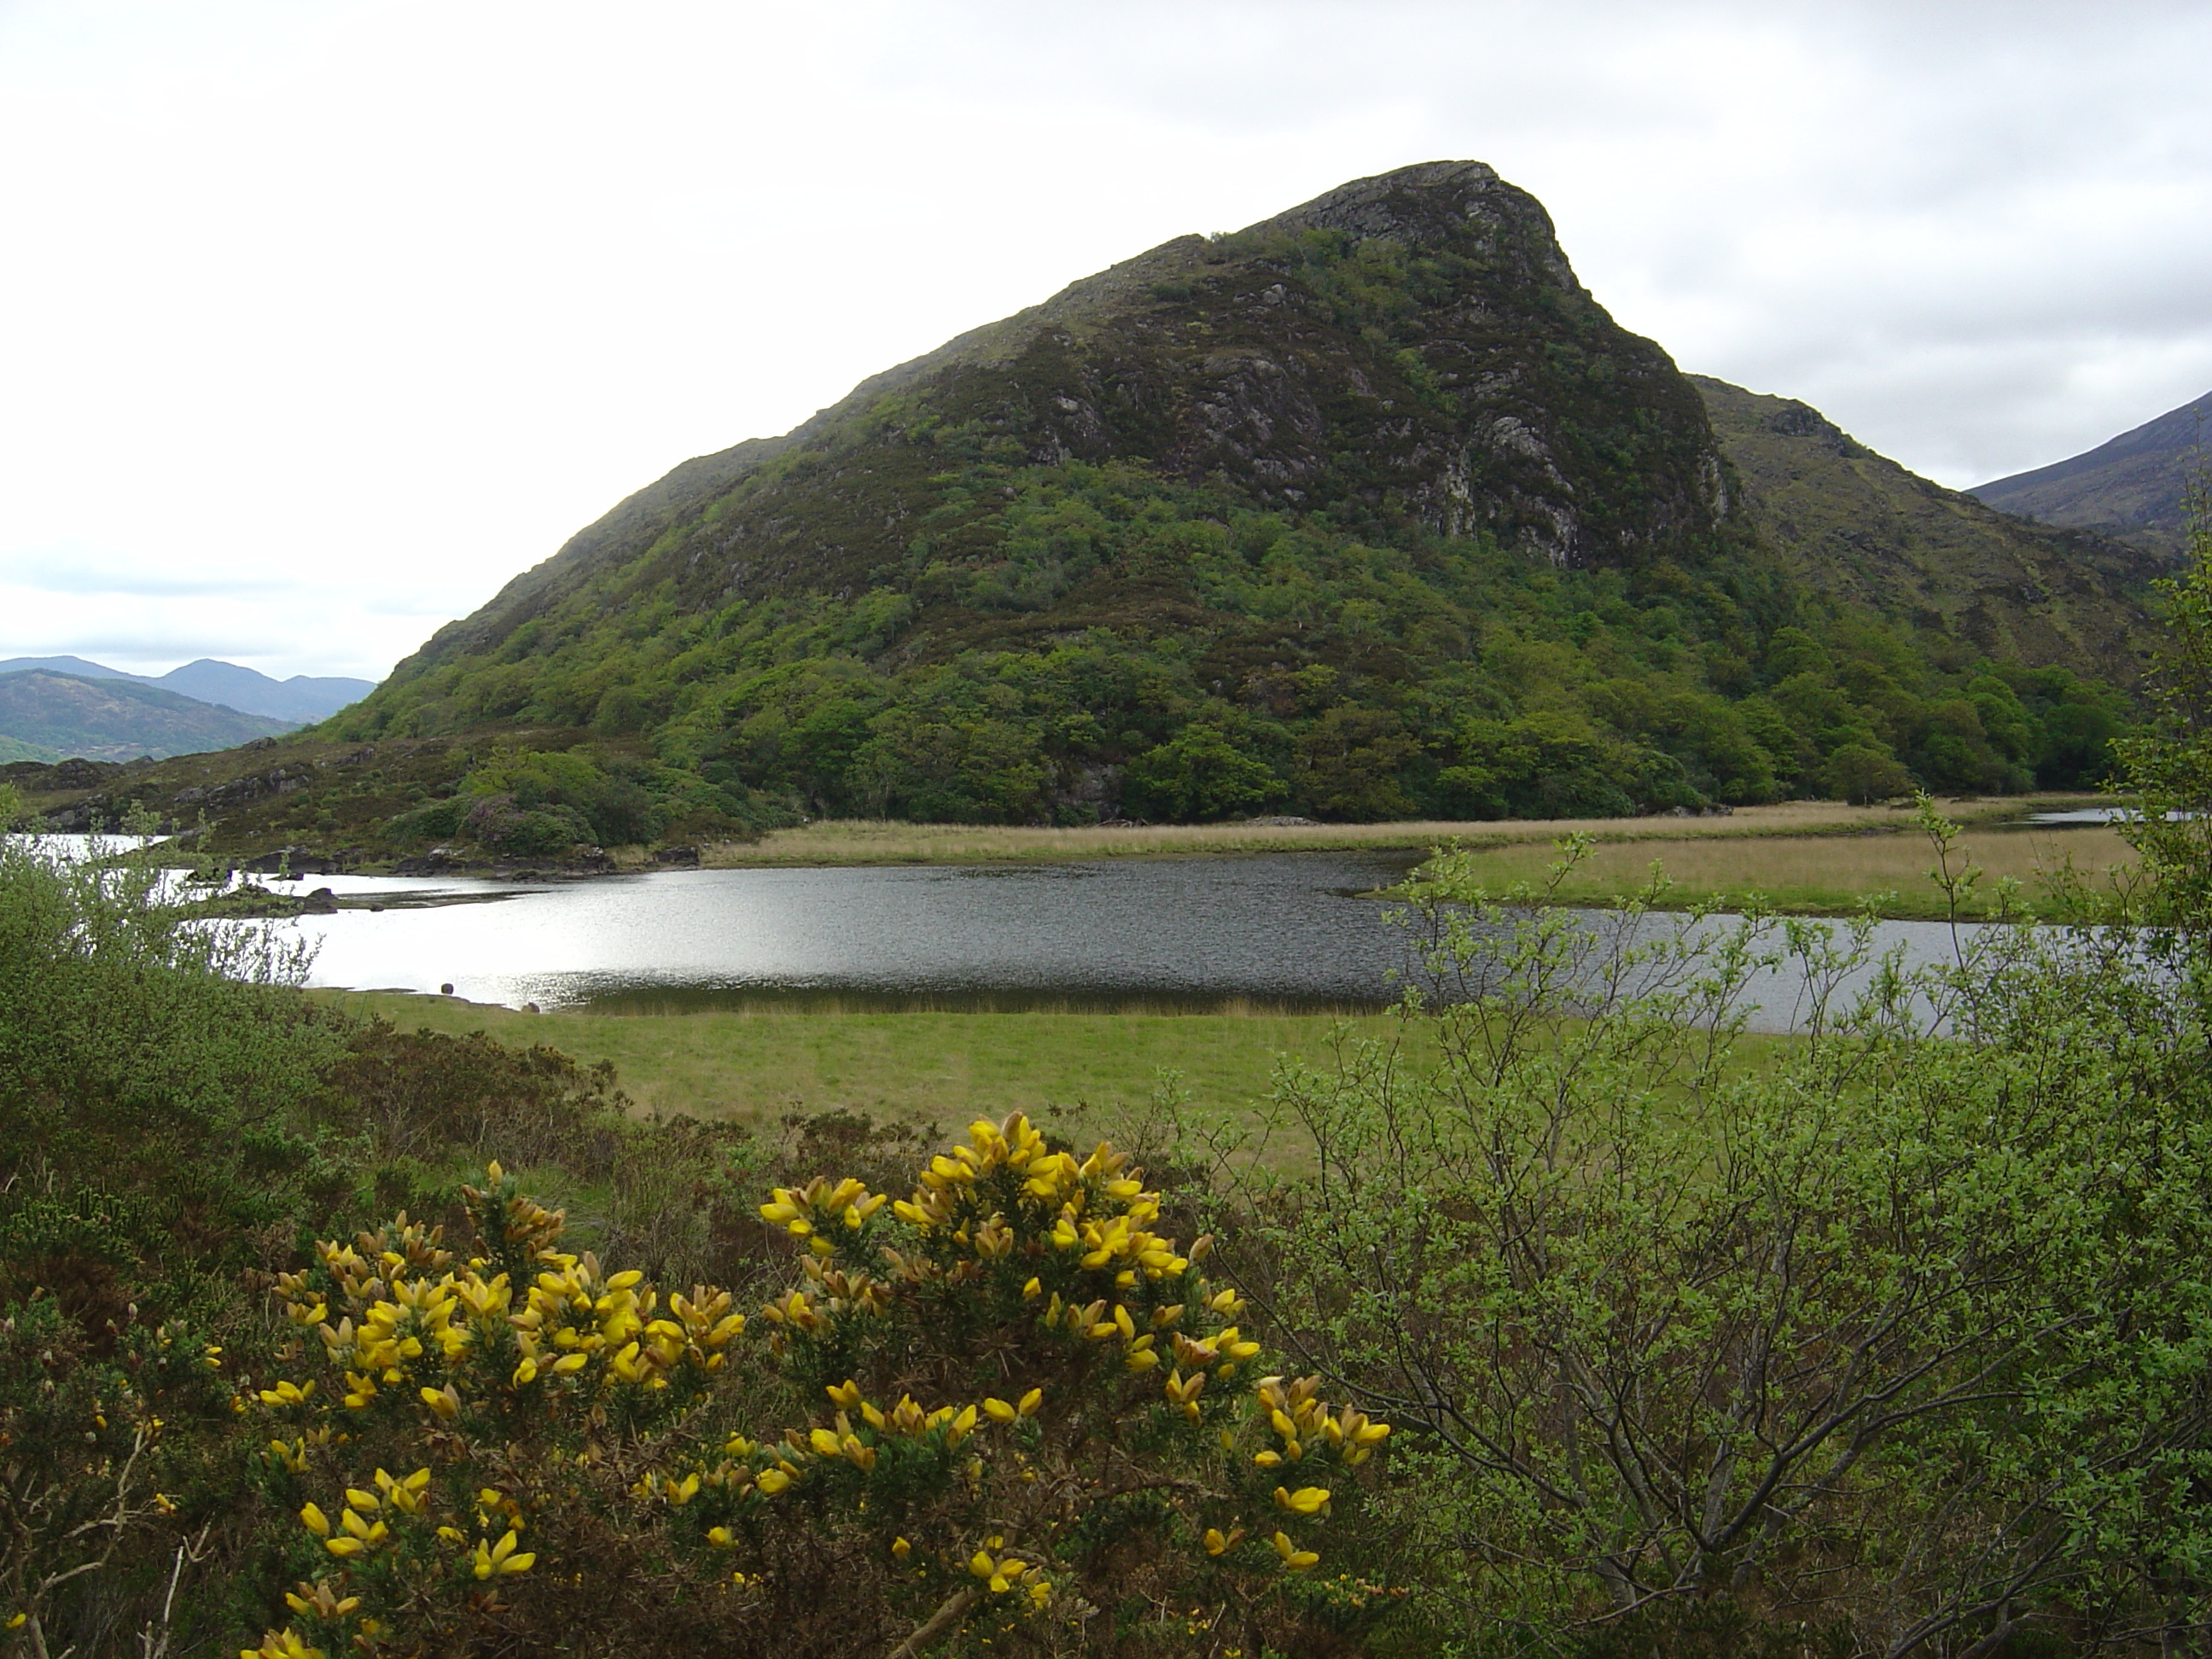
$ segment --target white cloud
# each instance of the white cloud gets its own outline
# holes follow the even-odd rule
[[[2200,116],[2212,17],[2202,6],[1304,3],[765,3],[673,0],[650,7],[413,0],[0,0],[0,653],[234,654],[269,672],[379,672],[624,495],[687,456],[788,427],[867,374],[1170,235],[1249,223],[1356,175],[1448,155],[1484,158],[1545,200],[1583,278],[1615,313],[1693,368],[1814,401],[1868,443],[1959,484],[2070,454],[2212,386],[2212,137]]]

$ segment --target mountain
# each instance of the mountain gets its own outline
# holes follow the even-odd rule
[[[1210,818],[1275,809],[1332,818],[1608,815],[1821,794],[2092,783],[2125,715],[2135,609],[2124,551],[2003,521],[1858,450],[1809,410],[1684,376],[1658,345],[1621,329],[1578,282],[1540,204],[1478,162],[1435,162],[1356,181],[1240,233],[1174,240],[873,379],[790,433],[684,462],[434,638],[362,701],[271,752],[206,757],[134,774],[134,798],[214,818],[218,843],[241,848],[309,836],[384,854],[444,843],[500,856],[715,835],[820,814],[1005,822]]]
[[[2048,465],[1974,487],[1969,493],[1993,507],[2046,523],[2101,529],[2166,555],[2178,555],[2185,541],[2185,495],[2191,479],[2203,477],[2208,465],[2203,447],[2207,413],[2212,413],[2212,392],[2081,454]]]
[[[122,679],[167,690],[239,712],[299,724],[323,720],[373,690],[374,683],[349,678],[295,676],[280,682],[248,668],[202,658],[158,677],[133,675],[73,656],[42,658],[21,658],[0,661],[0,674],[40,669],[82,678]]]
[[[223,748],[295,729],[292,724],[222,708],[119,676],[94,678],[33,669],[0,673],[0,735],[42,753],[9,754],[8,759],[53,759],[70,755],[94,760],[119,761],[148,755],[159,758]]]
[[[1797,583],[1834,599],[1917,623],[1996,657],[2086,667],[2109,679],[2131,683],[2140,674],[2152,627],[2139,596],[2168,562],[2146,550],[2096,533],[2031,523],[1919,477],[1852,440],[1817,410],[1797,400],[1759,394],[1707,377],[1692,375],[1727,456],[1745,484],[1751,516],[1764,540],[1787,558]]]
[[[20,763],[47,764],[63,760],[66,757],[58,750],[23,742],[15,738],[0,735],[0,767]]]

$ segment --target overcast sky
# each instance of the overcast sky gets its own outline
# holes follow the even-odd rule
[[[1694,369],[1810,401],[1875,449],[1959,487],[2071,454],[2212,389],[2212,4],[1893,3],[888,3],[527,0],[0,0],[0,656],[70,652],[146,672],[209,654],[265,671],[375,676],[617,501],[686,457],[787,428],[873,372],[1175,234],[1239,228],[1354,177],[1442,156],[1485,160],[1546,202],[1582,279],[1617,317]]]

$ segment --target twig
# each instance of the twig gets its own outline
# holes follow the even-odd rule
[[[956,1623],[976,1599],[977,1592],[972,1589],[963,1589],[947,1599],[925,1623],[915,1630],[888,1656],[888,1659],[915,1659],[934,1638]]]

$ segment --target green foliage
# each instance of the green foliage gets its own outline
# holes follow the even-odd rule
[[[1953,1651],[2198,1627],[2211,1611],[2211,1295],[2198,1267],[2212,1243],[2202,1002],[2175,1003],[2172,979],[2109,932],[1996,931],[1930,969],[1871,962],[1863,930],[1627,915],[1596,924],[1525,889],[1498,897],[1473,887],[1463,854],[1425,866],[1413,912],[1425,969],[1405,1006],[1438,1045],[1347,1042],[1334,1071],[1285,1070],[1267,1135],[1278,1169],[1286,1136],[1316,1177],[1273,1176],[1218,1127],[1185,1123],[1176,1144],[1213,1146],[1237,1269],[1337,1388],[1413,1421],[1398,1466],[1429,1498],[1406,1517],[1431,1545],[1425,1613],[1475,1653],[1748,1652],[1814,1632],[1840,1652]],[[1816,1018],[1810,1035],[1753,1070],[1733,1058],[1761,973],[1778,968]],[[1976,875],[1956,863],[1950,826],[1923,808],[1942,886],[1963,909]]]
[[[497,856],[558,857],[597,847],[647,842],[669,833],[736,840],[754,833],[758,812],[750,799],[684,770],[581,748],[560,752],[501,745],[460,777],[455,793],[398,813],[383,826],[384,837],[402,847],[433,841],[466,841]]]
[[[304,971],[304,958],[270,935],[252,928],[196,926],[167,896],[162,872],[96,856],[74,864],[30,842],[0,843],[0,1166],[17,1175],[0,1193],[0,1228],[30,1226],[33,1214],[45,1215],[51,1244],[12,1258],[19,1269],[45,1255],[70,1255],[121,1269],[181,1231],[193,1236],[208,1265],[239,1261],[257,1235],[302,1206],[324,1202],[349,1179],[324,1156],[313,1125],[322,1066],[337,1052],[342,1035],[298,1000],[271,994]],[[172,1284],[166,1296],[188,1297],[189,1286]],[[72,1217],[85,1224],[69,1245]]]
[[[2167,623],[2154,692],[2156,719],[2150,730],[2118,741],[2121,786],[2136,797],[2138,811],[2124,830],[2153,880],[2136,915],[2184,935],[2165,942],[2168,951],[2197,961],[2207,928],[2212,927],[2212,487],[2199,477],[2189,493],[2188,556],[2180,572],[2160,585]]]
[[[1264,803],[1280,793],[1282,785],[1273,770],[1233,744],[1218,726],[1194,724],[1130,761],[1125,781],[1124,802],[1133,813],[1162,819],[1187,822],[1215,820]]]
[[[565,840],[610,844],[801,813],[977,822],[1065,822],[1086,811],[1199,821],[1276,804],[1326,818],[1606,816],[1888,787],[1972,792],[2094,785],[2127,714],[2123,697],[2064,671],[1982,662],[1871,617],[1776,597],[1754,555],[1717,553],[1703,568],[1540,570],[1482,538],[1451,540],[1383,522],[1256,509],[1212,487],[1176,483],[1133,464],[977,462],[938,476],[902,567],[854,598],[770,597],[640,626],[610,572],[485,655],[453,657],[341,716],[347,734],[465,732],[495,714],[525,726],[592,720],[617,688],[656,762],[518,749],[481,763],[460,786],[469,807],[433,800],[391,822],[399,842],[468,836],[499,851],[552,850]],[[1050,605],[1065,620],[1048,643],[990,643],[939,655],[918,644],[1006,631],[989,618]]]

